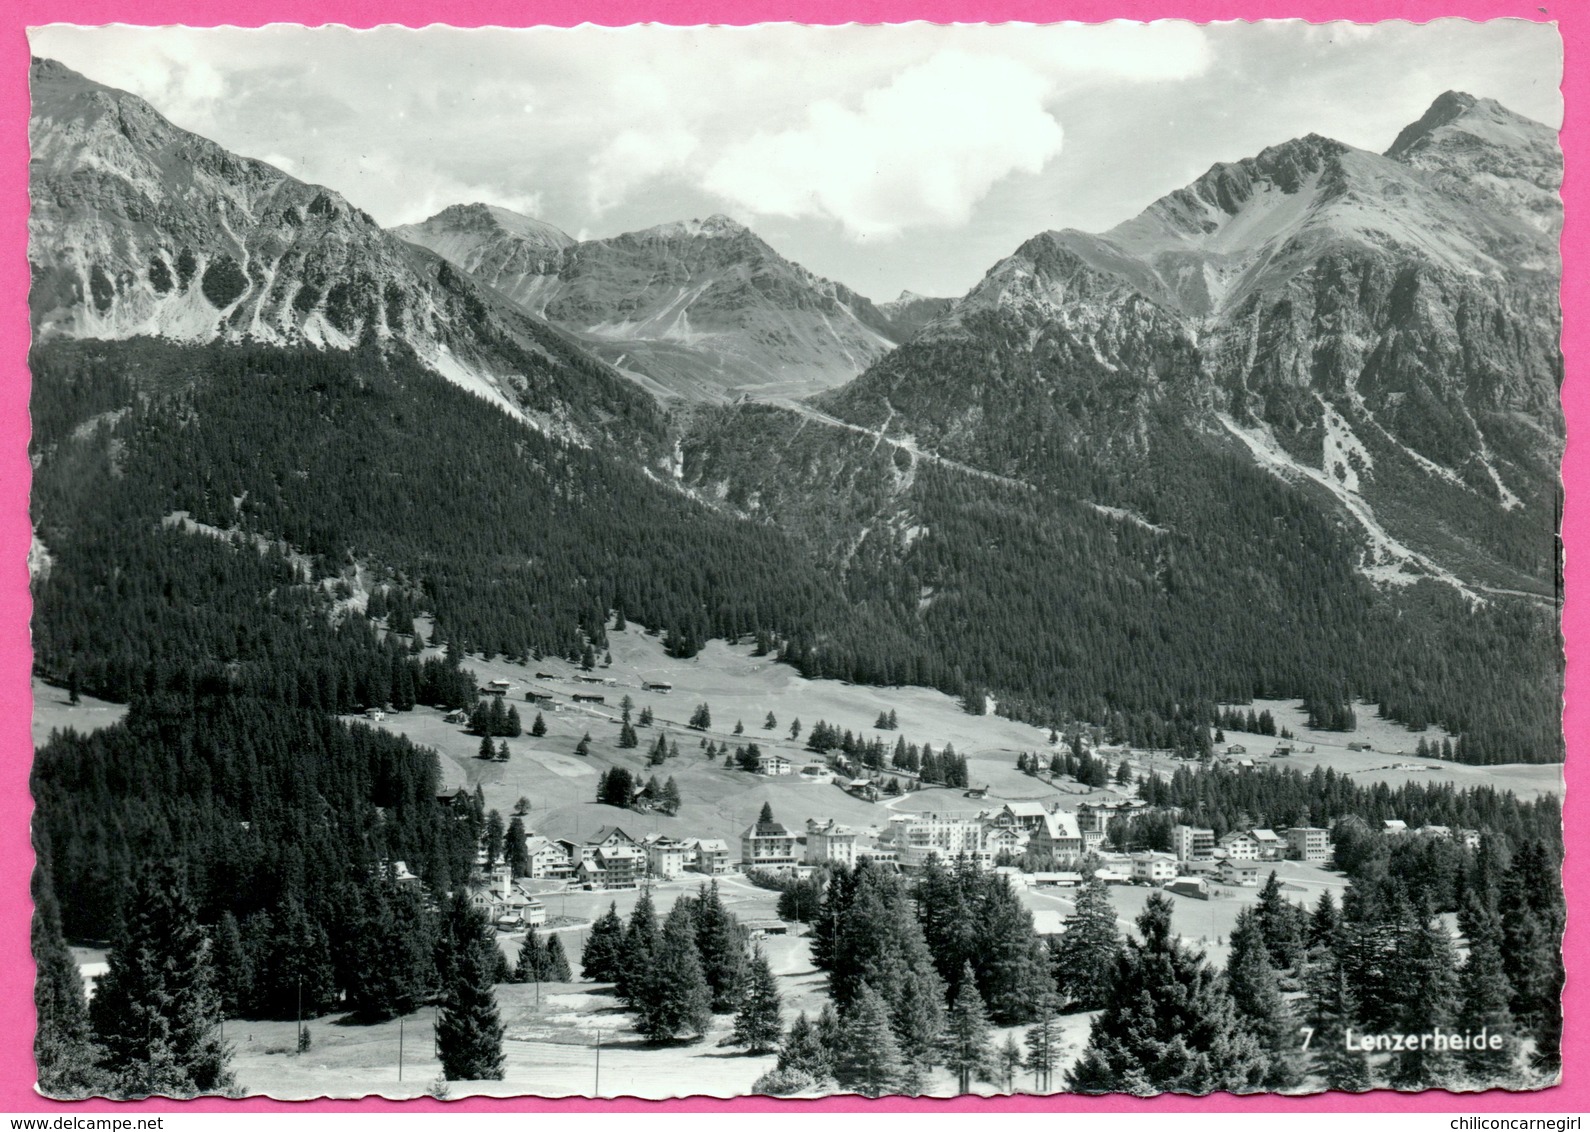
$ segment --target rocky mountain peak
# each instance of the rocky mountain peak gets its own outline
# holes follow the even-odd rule
[[[1405,127],[1384,154],[1389,157],[1401,158],[1441,128],[1453,122],[1481,102],[1474,96],[1460,91],[1447,91],[1439,96],[1419,119]],[[1499,104],[1489,100],[1483,100],[1491,107],[1499,108]]]
[[[1494,213],[1509,216],[1538,231],[1555,236],[1562,223],[1561,199],[1562,156],[1556,130],[1507,109],[1497,101],[1450,90],[1437,98],[1421,118],[1401,131],[1384,156],[1424,173],[1441,186],[1443,191]]]

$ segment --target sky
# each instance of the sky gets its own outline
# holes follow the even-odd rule
[[[1553,127],[1561,126],[1562,43],[1550,23],[1452,20],[1424,24],[1190,23],[701,27],[426,29],[41,27],[29,31],[33,54],[58,60],[97,81],[141,95],[177,125],[341,193],[386,226],[422,220],[450,204],[483,201],[540,218],[581,239],[603,236],[720,212],[749,225],[786,257],[873,298],[961,294],[1029,237],[1052,228],[1108,229],[1209,169],[1311,131],[1378,152],[1449,88],[1489,98]]]

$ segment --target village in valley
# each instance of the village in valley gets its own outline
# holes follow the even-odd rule
[[[711,891],[736,918],[751,948],[768,957],[782,994],[785,1025],[798,1009],[815,1018],[829,995],[811,951],[824,877],[859,866],[919,877],[928,867],[971,868],[1007,883],[1043,937],[1059,937],[1077,910],[1078,889],[1093,877],[1108,887],[1119,929],[1126,935],[1154,892],[1174,900],[1174,926],[1187,944],[1224,964],[1241,912],[1255,907],[1265,886],[1299,908],[1341,899],[1349,880],[1333,867],[1330,830],[1313,826],[1201,828],[1175,821],[1139,796],[1142,779],[1202,766],[1251,775],[1290,765],[1330,765],[1370,783],[1415,775],[1469,784],[1475,772],[1493,772],[1512,789],[1550,791],[1560,766],[1471,768],[1406,753],[1421,737],[1373,719],[1353,735],[1308,731],[1296,705],[1265,703],[1288,737],[1231,731],[1201,764],[1182,753],[1111,746],[1094,726],[1053,733],[989,713],[974,715],[944,693],[918,688],[869,688],[804,678],[747,645],[713,642],[695,659],[671,658],[657,638],[634,628],[612,632],[604,659],[464,660],[481,681],[475,709],[367,709],[362,725],[399,732],[438,751],[444,806],[488,815],[467,898],[495,927],[505,969],[517,966],[522,949],[556,939],[573,981],[504,982],[495,989],[505,1025],[503,1079],[469,1084],[469,1092],[652,1096],[745,1094],[775,1064],[772,1052],[724,1058],[730,1018],[695,1044],[648,1043],[602,986],[581,980],[580,961],[597,920],[610,911],[627,920],[643,897],[664,917],[672,905]],[[418,1095],[438,1076],[429,1011],[410,1019],[406,1048],[399,1021],[352,1028],[316,1024],[313,1049],[298,1056],[299,1023],[244,1022],[235,1065],[253,1089],[273,1095]],[[1442,840],[1477,849],[1480,831],[1392,820],[1372,831],[1384,837]],[[1054,1080],[1087,1043],[1090,1013],[1058,1019]],[[918,736],[940,752],[933,762],[964,767],[964,786],[927,781],[909,757]],[[383,865],[395,885],[424,888],[416,871],[400,859]],[[521,734],[501,739],[476,734],[491,716],[517,721]],[[620,771],[629,802],[598,794]],[[1158,815],[1162,848],[1136,844]],[[97,952],[78,950],[90,978],[103,969]],[[953,1094],[954,1080],[942,1075],[922,1091]],[[833,737],[827,750],[811,743],[812,724]],[[972,1091],[1000,1092],[998,1080],[971,1082]],[[1034,1076],[1010,1087],[1045,1092]]]

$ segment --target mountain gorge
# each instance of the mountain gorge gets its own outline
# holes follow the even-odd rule
[[[717,402],[741,396],[798,397],[843,384],[891,349],[915,325],[909,316],[900,326],[868,299],[786,260],[748,228],[724,216],[671,223],[610,238],[575,242],[548,225],[496,208],[473,205],[452,207],[422,223],[394,229],[396,235],[451,259],[488,287],[579,337],[585,346],[664,400]]]
[[[1376,702],[1390,718],[1450,728],[1469,762],[1542,761],[1561,757],[1556,532],[1561,424],[1555,134],[1486,100],[1448,93],[1380,155],[1310,135],[1210,171],[1109,232],[1035,234],[956,301],[910,295],[879,305],[784,258],[745,226],[717,215],[585,242],[507,209],[465,204],[388,233],[342,198],[175,128],[141,100],[37,60],[33,113],[34,520],[54,567],[36,582],[40,670],[125,698],[196,641],[211,675],[250,650],[249,609],[281,601],[280,579],[245,571],[228,585],[225,616],[197,628],[174,580],[214,568],[218,547],[166,521],[178,513],[232,540],[280,541],[308,557],[313,604],[332,624],[376,588],[436,617],[441,637],[467,650],[520,657],[599,644],[612,612],[657,630],[684,657],[709,637],[757,633],[810,675],[933,686],[1044,724],[1088,718],[1137,743],[1182,744],[1215,704],[1273,695]],[[165,611],[185,640],[122,644]]]

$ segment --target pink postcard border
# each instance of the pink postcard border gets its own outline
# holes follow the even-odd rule
[[[0,1111],[90,1112],[125,1108],[116,1102],[54,1103],[33,1091],[33,966],[28,946],[30,847],[30,603],[27,584],[29,439],[27,348],[27,27],[54,22],[260,26],[270,22],[483,26],[661,23],[684,25],[791,21],[811,23],[980,22],[1181,18],[1202,21],[1301,17],[1313,21],[1508,17],[1557,22],[1564,40],[1566,117],[1561,140],[1566,154],[1563,308],[1568,444],[1562,472],[1564,484],[1590,484],[1590,390],[1583,373],[1590,344],[1590,287],[1585,270],[1590,251],[1585,167],[1590,95],[1590,12],[1582,6],[1482,0],[1246,0],[1077,0],[1064,4],[1029,0],[545,0],[536,4],[504,0],[170,0],[14,0],[0,23],[0,290],[0,512],[0,863]],[[928,1101],[842,1097],[813,1101],[680,1099],[676,1101],[507,1099],[273,1102],[265,1099],[137,1102],[140,1111],[294,1110],[623,1112],[668,1109],[683,1111],[1091,1111],[1572,1112],[1590,1109],[1590,941],[1583,914],[1590,897],[1590,864],[1570,836],[1565,871],[1569,907],[1562,1085],[1538,1093],[1325,1095],[1316,1097],[1007,1098]],[[1590,784],[1590,717],[1584,670],[1590,659],[1590,605],[1572,583],[1590,577],[1590,508],[1584,491],[1566,494],[1563,521],[1568,587],[1563,626],[1568,657],[1565,729],[1569,751],[1565,821],[1570,831],[1582,820]]]

